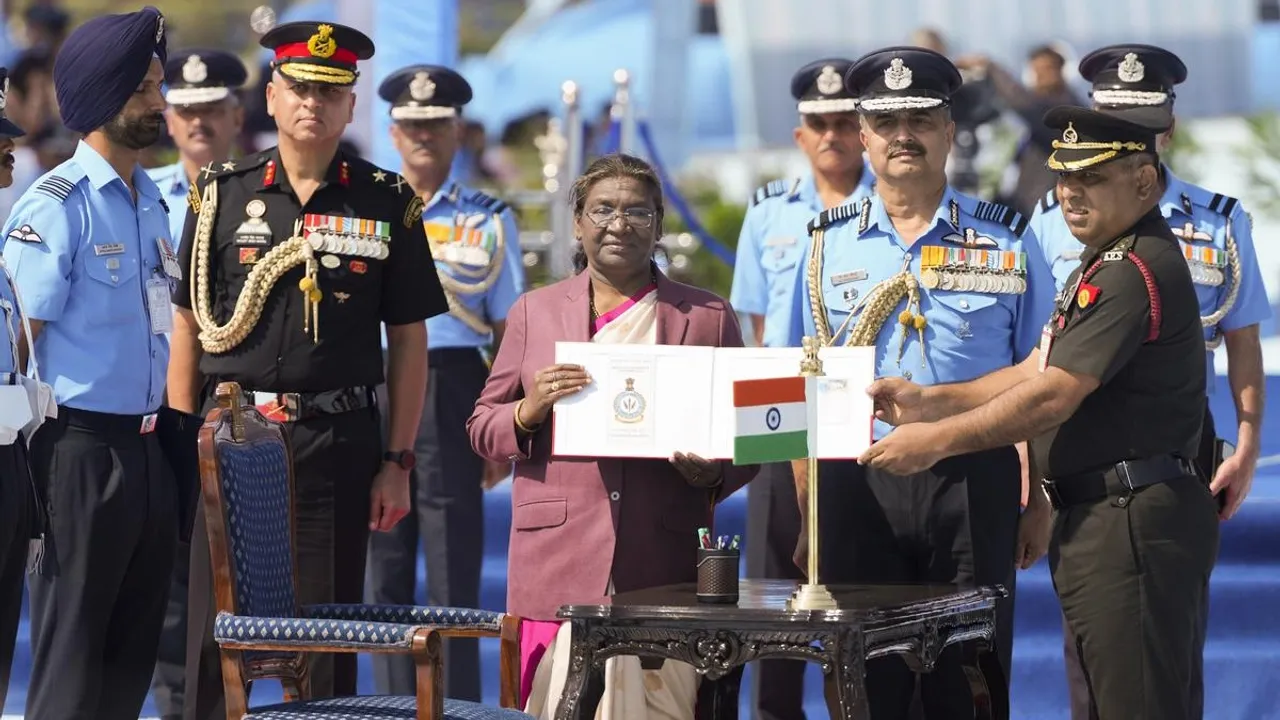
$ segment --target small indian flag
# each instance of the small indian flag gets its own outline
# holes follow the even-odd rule
[[[734,465],[776,462],[807,458],[809,454],[809,417],[807,397],[811,378],[797,376],[778,378],[734,381],[735,420]]]

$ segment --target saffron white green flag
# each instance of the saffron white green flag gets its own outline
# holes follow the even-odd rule
[[[737,465],[776,462],[808,458],[812,446],[813,432],[816,427],[810,412],[816,397],[814,378],[799,376],[777,378],[734,381],[735,433],[733,462]]]

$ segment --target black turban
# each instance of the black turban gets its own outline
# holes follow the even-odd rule
[[[60,49],[54,63],[54,77],[57,99],[64,124],[68,129],[87,134],[103,126],[120,112],[146,76],[152,58],[157,56],[163,66],[167,58],[164,18],[156,8],[148,6],[134,13],[99,16],[84,23],[71,33]]]

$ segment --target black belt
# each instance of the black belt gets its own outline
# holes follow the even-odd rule
[[[449,348],[428,349],[428,366],[436,367],[467,363],[482,363],[483,359],[478,348],[472,347],[449,347]]]
[[[1055,510],[1114,496],[1119,497],[1117,503],[1122,507],[1128,503],[1128,496],[1145,487],[1178,478],[1197,475],[1192,461],[1170,455],[1146,459],[1123,461],[1103,470],[1043,480],[1042,484]]]
[[[79,409],[60,405],[58,411],[60,418],[65,418],[67,425],[107,434],[148,434],[154,431],[156,427],[157,414],[129,415],[106,413]]]
[[[367,385],[333,390],[307,393],[284,393],[241,389],[245,400],[257,406],[260,411],[270,419],[282,422],[298,422],[319,416],[340,414],[370,408],[376,404],[373,388]]]

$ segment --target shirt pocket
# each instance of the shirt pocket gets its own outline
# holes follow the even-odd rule
[[[321,266],[317,273],[317,284],[322,294],[322,306],[340,313],[355,312],[368,313],[375,317],[381,300],[379,280],[383,261],[365,257],[330,255],[338,259],[337,265],[332,268]]]
[[[769,246],[765,248],[761,260],[761,265],[767,280],[770,297],[783,296],[790,292],[796,281],[795,275],[801,263],[801,254],[798,246],[794,244]]]
[[[111,255],[89,255],[83,259],[84,274],[92,281],[87,285],[92,295],[84,297],[85,302],[98,306],[93,309],[95,321],[110,324],[124,323],[135,317],[140,308],[138,304],[143,295],[136,280],[140,272],[140,263],[137,257],[127,253]],[[91,248],[85,252],[92,252]]]
[[[986,342],[1008,336],[1011,330],[1012,314],[998,294],[941,291],[930,294],[929,298],[933,306],[926,316],[928,324],[933,327],[935,334],[941,333],[962,340],[979,337]]]

